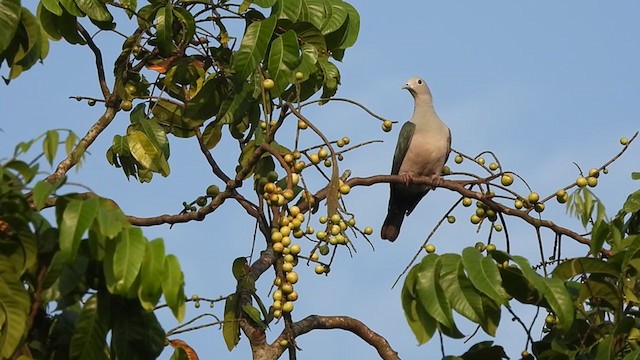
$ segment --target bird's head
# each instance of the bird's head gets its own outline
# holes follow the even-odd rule
[[[413,77],[407,81],[407,83],[402,88],[407,90],[411,93],[414,98],[421,98],[425,97],[431,100],[431,93],[429,88],[426,83],[422,78],[418,77]]]

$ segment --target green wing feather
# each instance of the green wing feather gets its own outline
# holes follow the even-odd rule
[[[409,121],[403,125],[399,134],[392,165],[391,175],[398,175],[400,167],[407,152],[415,131],[415,124]]]

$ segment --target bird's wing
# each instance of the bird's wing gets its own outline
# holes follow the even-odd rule
[[[447,154],[445,158],[445,162],[444,163],[446,164],[451,151],[451,140],[452,142],[451,132],[449,128],[448,129],[448,143]]]
[[[401,166],[409,147],[415,131],[416,125],[408,120],[402,127],[398,137],[398,139],[394,155],[392,166],[391,175],[398,175]]]

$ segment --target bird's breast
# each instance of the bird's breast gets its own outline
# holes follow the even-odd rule
[[[415,133],[399,170],[400,175],[408,173],[415,176],[426,176],[439,175],[446,160],[449,149],[448,134],[444,136],[441,134],[423,134]]]

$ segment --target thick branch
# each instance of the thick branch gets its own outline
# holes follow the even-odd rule
[[[54,173],[45,178],[44,181],[54,184],[60,181],[72,167],[76,165],[83,155],[86,150],[95,140],[100,134],[111,122],[114,118],[117,112],[115,108],[108,106],[103,114],[93,126],[92,126],[67,157],[59,163]]]
[[[327,316],[311,315],[297,322],[293,323],[292,328],[293,336],[296,337],[307,333],[313,330],[326,329],[340,329],[351,332],[375,348],[381,358],[387,360],[400,359],[397,352],[393,349],[385,338],[372,330],[359,320],[345,316]],[[274,343],[272,346],[279,346],[279,341],[286,338],[283,333]],[[280,348],[282,352],[285,348]]]

